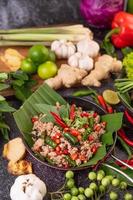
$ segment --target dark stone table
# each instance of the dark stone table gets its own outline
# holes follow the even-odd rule
[[[41,26],[49,24],[66,23],[79,23],[83,21],[80,15],[79,10],[79,0],[30,0],[29,2],[26,0],[0,0],[0,28],[11,28],[22,27]],[[26,159],[33,163],[33,167],[34,173],[42,179],[47,185],[48,191],[54,191],[58,189],[63,184],[64,180],[64,173],[60,171],[49,168],[43,165],[36,161],[27,153]],[[8,200],[10,199],[9,195],[10,189],[16,177],[13,176],[7,173],[7,161],[2,158],[2,153],[4,142],[0,135],[0,195],[0,200]],[[6,120],[9,125],[11,129],[10,134],[10,138],[15,138],[13,137],[19,136],[19,131],[16,126],[12,116],[10,115],[6,115]],[[86,170],[81,172],[76,172],[76,183],[80,185],[87,185],[88,183],[86,179],[86,176],[89,170]],[[112,81],[105,81],[103,85],[101,90],[103,90],[108,87],[108,88],[112,88]],[[124,153],[120,148],[116,148],[116,152],[119,156],[119,158],[124,158]],[[103,36],[103,31],[95,30],[96,34],[95,35],[98,40]],[[66,90],[61,92],[62,94],[69,95],[73,90]],[[15,107],[18,106],[18,101],[11,99],[11,102]],[[48,200],[48,197],[44,198]]]

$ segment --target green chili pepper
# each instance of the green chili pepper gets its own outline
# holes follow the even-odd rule
[[[45,143],[52,147],[52,148],[56,148],[57,145],[48,135],[45,140]]]
[[[63,135],[68,141],[74,145],[78,143],[78,139],[74,136],[68,133],[64,133]]]
[[[77,97],[80,96],[85,96],[95,94],[95,93],[92,89],[89,89],[85,90],[79,90],[73,93],[72,95]]]
[[[89,119],[89,124],[90,128],[93,128],[94,124],[94,118],[92,117],[90,118]]]
[[[89,135],[92,131],[91,128],[87,128],[87,129],[84,134],[83,136],[83,140],[86,141],[87,140]]]
[[[66,162],[67,160],[71,167],[72,166],[76,166],[76,162],[70,158],[71,157],[67,155],[66,154],[64,158],[66,159]]]

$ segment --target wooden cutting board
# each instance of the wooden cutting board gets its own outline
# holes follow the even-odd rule
[[[0,47],[0,56],[7,48],[11,48],[15,49],[21,54],[25,57],[27,56],[28,52],[28,51],[30,47],[23,47],[19,46],[21,47],[17,46],[19,47]],[[0,58],[0,72],[11,72],[11,70]],[[0,94],[6,97],[8,97],[14,95],[14,91],[12,89],[8,89],[4,91],[1,91]],[[33,75],[33,79],[37,80],[37,85],[32,89],[34,90],[38,88],[39,86],[40,85],[45,81],[41,79],[37,76],[39,75]],[[58,67],[60,67],[62,63],[66,63],[66,61],[64,60],[57,60],[56,63]]]

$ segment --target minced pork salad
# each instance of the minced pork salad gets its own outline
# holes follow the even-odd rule
[[[54,118],[54,122],[42,122],[41,118],[47,117],[47,115],[41,114],[39,116],[35,116],[31,119],[33,124],[32,133],[32,138],[34,142],[32,149],[36,154],[40,155],[46,159],[50,164],[56,165],[59,167],[64,167],[64,168],[80,166],[82,164],[88,162],[97,151],[102,144],[100,140],[101,135],[105,133],[106,122],[100,122],[100,116],[96,112],[90,111],[83,111],[81,107],[76,107],[76,104],[71,104],[69,112],[69,117],[66,119],[62,119],[60,115],[54,112],[48,112]],[[57,110],[61,107],[57,104]]]

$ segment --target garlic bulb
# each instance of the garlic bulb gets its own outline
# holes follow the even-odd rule
[[[15,182],[11,188],[10,193],[11,200],[43,200],[43,199],[46,194],[46,186],[44,182],[40,180],[37,176],[33,174],[28,174],[30,175],[23,175],[16,178]]]
[[[51,50],[55,52],[56,55],[60,60],[61,58],[64,59],[68,58],[75,53],[76,49],[75,45],[71,42],[68,42],[64,40],[58,40],[54,41],[51,45]]]
[[[77,44],[77,51],[81,53],[89,56],[90,57],[94,58],[98,55],[100,48],[98,43],[93,40],[84,39],[84,40],[79,41]]]
[[[72,67],[76,67],[89,71],[93,68],[93,62],[94,64],[92,57],[91,59],[88,55],[84,55],[78,52],[69,57],[68,62],[68,64]]]

